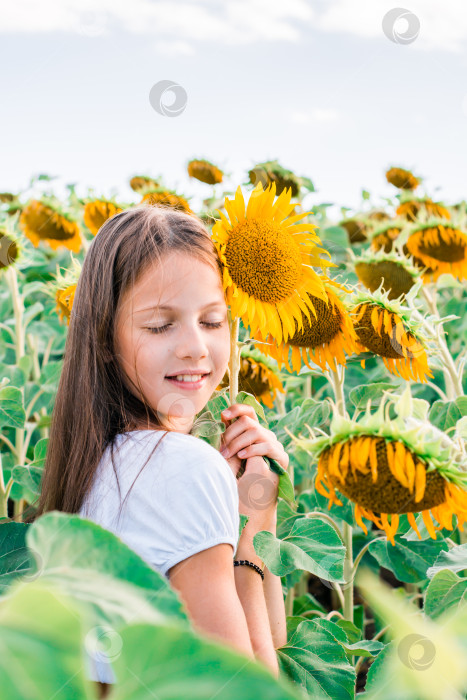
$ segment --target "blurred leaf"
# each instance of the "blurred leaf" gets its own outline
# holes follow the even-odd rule
[[[31,569],[32,563],[31,555],[26,545],[25,537],[29,524],[23,523],[7,522],[0,523],[0,594],[4,593],[6,589],[16,577],[23,575]]]

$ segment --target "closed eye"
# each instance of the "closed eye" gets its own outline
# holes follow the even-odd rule
[[[165,332],[170,326],[172,324],[166,324],[166,325],[159,327],[147,327],[146,329],[152,333],[156,334]],[[205,326],[212,329],[216,328],[220,328],[223,324],[223,322],[202,322]]]

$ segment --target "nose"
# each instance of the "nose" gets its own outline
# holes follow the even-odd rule
[[[195,323],[188,324],[183,324],[180,328],[177,341],[176,354],[180,359],[187,358],[202,358],[208,356],[208,350],[203,328]]]

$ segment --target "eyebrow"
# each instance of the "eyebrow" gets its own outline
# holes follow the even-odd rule
[[[139,309],[136,313],[144,311],[153,310],[157,310],[172,311],[177,309],[177,307],[173,307],[168,305],[162,305],[158,306],[153,306],[147,307],[143,309]],[[200,309],[203,310],[216,306],[220,306],[223,305],[223,301],[212,302],[207,304]]]

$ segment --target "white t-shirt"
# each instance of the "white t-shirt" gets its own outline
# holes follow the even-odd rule
[[[121,493],[120,497],[108,445],[98,465],[94,482],[79,512],[80,516],[93,521],[113,532],[153,568],[168,579],[168,570],[177,563],[197,553],[220,543],[232,544],[232,556],[236,552],[239,536],[239,499],[236,479],[227,462],[218,451],[201,439],[184,433],[147,430],[140,430],[117,435],[114,441],[114,463],[118,475]],[[88,656],[97,673],[90,668],[91,679],[106,682],[115,682],[113,671],[108,664]],[[120,505],[134,481],[130,494],[126,500],[119,520]],[[155,446],[154,454],[148,459]]]

